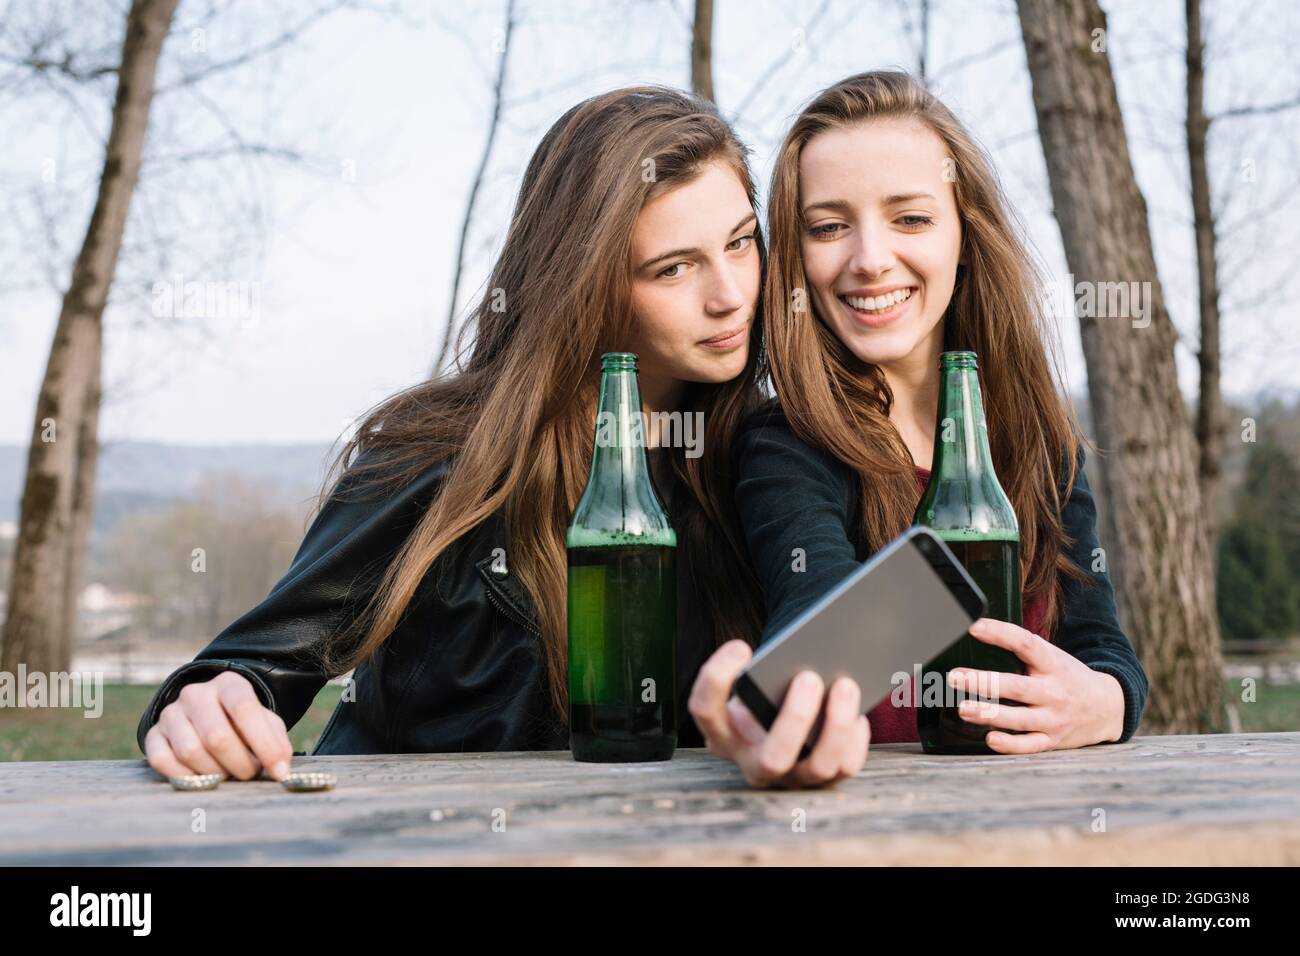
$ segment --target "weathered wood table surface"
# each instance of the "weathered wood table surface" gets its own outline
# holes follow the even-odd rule
[[[735,767],[699,749],[680,750],[670,762],[616,765],[576,764],[567,752],[295,757],[294,768],[329,770],[340,778],[331,791],[294,795],[270,780],[227,781],[213,792],[176,792],[142,761],[0,763],[0,865],[262,864],[1083,864],[1087,865],[1300,864],[1300,733],[1133,738],[1130,742],[1028,756],[954,757],[925,755],[915,743],[873,746],[863,772],[831,788],[816,790],[751,790]]]

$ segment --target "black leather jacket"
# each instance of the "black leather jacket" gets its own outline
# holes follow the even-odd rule
[[[507,540],[499,513],[461,537],[432,565],[393,635],[353,675],[354,685],[338,704],[311,754],[331,754],[569,749],[568,727],[549,703],[533,602],[508,569],[498,574]],[[449,466],[444,463],[432,467],[390,497],[343,500],[333,493],[312,523],[288,570],[263,601],[226,627],[195,659],[174,671],[159,688],[140,719],[136,739],[143,753],[145,734],[186,683],[209,679],[226,668],[247,676],[263,702],[291,727],[302,717],[328,678],[309,652],[355,618],[374,591],[385,568],[430,503]],[[695,629],[678,627],[678,746],[704,745],[685,707],[692,678],[706,653]]]

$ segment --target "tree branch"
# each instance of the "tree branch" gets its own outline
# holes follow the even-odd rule
[[[457,312],[457,303],[464,265],[465,249],[477,198],[491,155],[500,120],[509,59],[511,38],[516,22],[516,0],[507,0],[504,39],[493,90],[493,108],[486,140],[467,203],[460,234],[447,319],[442,342],[435,360],[433,374],[437,375],[445,365],[451,351]]]
[[[793,56],[795,51],[791,44],[782,56],[773,61],[758,79],[737,107],[731,114],[730,121],[734,122],[741,117],[766,85]],[[819,6],[803,28],[805,40],[830,6],[830,0],[823,0]]]
[[[1209,120],[1210,124],[1227,119],[1273,115],[1300,107],[1300,95],[1292,99],[1270,104],[1251,106],[1236,107],[1211,116]]]

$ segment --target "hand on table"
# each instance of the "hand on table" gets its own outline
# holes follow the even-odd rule
[[[148,731],[144,741],[148,763],[164,777],[220,773],[242,780],[252,779],[265,767],[272,779],[281,780],[289,773],[292,749],[284,720],[263,705],[248,678],[227,669],[209,680],[185,685],[176,699],[161,710],[158,720]]]

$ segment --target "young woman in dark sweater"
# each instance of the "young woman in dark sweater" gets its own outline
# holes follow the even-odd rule
[[[985,619],[972,629],[973,637],[1015,652],[1027,666],[1027,675],[998,675],[999,695],[1026,706],[977,706],[962,718],[987,727],[986,743],[997,753],[1023,753],[1129,740],[1138,726],[1148,690],[1144,671],[1120,625],[1097,538],[1095,501],[1083,470],[1084,451],[1077,423],[1057,389],[1034,267],[1013,225],[989,161],[951,112],[904,72],[872,72],[848,78],[818,95],[796,119],[776,159],[769,205],[770,256],[764,298],[767,351],[779,405],[754,421],[738,440],[736,500],[752,560],[764,589],[768,638],[910,524],[932,463],[941,350],[977,352],[995,470],[1018,515],[1025,600],[1024,627]],[[790,714],[765,760],[773,778],[789,772],[818,708],[821,683],[811,672],[795,682],[786,700]],[[697,702],[696,721],[714,749],[725,752],[733,738],[754,733],[751,718],[714,696]],[[916,713],[886,698],[868,710],[871,740],[917,741]],[[700,678],[725,687],[751,654],[747,645],[737,640],[721,648]],[[967,672],[965,686],[974,692],[980,672]]]

